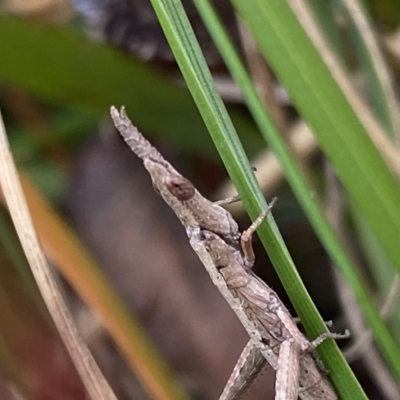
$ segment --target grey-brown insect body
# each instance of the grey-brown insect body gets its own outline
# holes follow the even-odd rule
[[[292,317],[275,292],[249,270],[253,260],[243,255],[236,247],[241,236],[236,223],[230,213],[217,204],[211,202],[202,196],[189,181],[176,171],[131,123],[123,108],[119,112],[112,106],[111,113],[115,125],[133,151],[142,159],[157,191],[176,214],[186,230],[191,245],[207,270],[214,284],[218,288],[240,320],[250,336],[252,345],[246,347],[247,360],[240,359],[242,377],[238,376],[236,368],[221,399],[228,400],[235,399],[237,395],[254,376],[254,371],[258,371],[261,363],[260,357],[255,357],[253,348],[256,348],[274,369],[281,369],[278,378],[279,399],[293,400],[298,395],[305,400],[317,399],[336,400],[337,396],[327,377],[320,369],[316,360],[310,351],[312,345],[298,329]],[[295,358],[297,367],[290,371],[290,360]],[[251,239],[251,234],[248,229],[245,236]]]

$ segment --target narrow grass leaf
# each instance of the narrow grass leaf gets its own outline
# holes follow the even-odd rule
[[[245,206],[253,218],[265,205],[252,176],[247,160],[239,143],[234,129],[226,114],[225,108],[214,89],[211,76],[205,63],[197,43],[180,3],[176,1],[154,0],[152,2],[182,72],[223,160]],[[321,329],[319,333],[325,329],[323,323],[303,286],[301,281],[279,233],[275,225],[269,220],[270,225],[265,224],[260,229],[260,236],[266,245],[269,256],[277,270],[281,271],[280,275],[288,291],[302,293],[297,301],[300,308],[305,307],[313,313],[317,320],[316,325]],[[357,382],[353,380],[352,389],[348,389],[354,398],[366,399]],[[345,377],[344,369],[348,368],[342,360],[340,365],[344,366],[337,374],[339,380]],[[331,352],[341,359],[341,355],[336,349]],[[336,347],[336,343],[326,343],[327,347]]]

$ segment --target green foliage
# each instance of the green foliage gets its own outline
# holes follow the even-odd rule
[[[158,134],[168,135],[171,141],[192,152],[199,152],[215,156],[215,152],[205,132],[204,125],[188,91],[155,72],[138,60],[127,56],[102,44],[91,41],[82,34],[66,28],[58,27],[42,27],[10,17],[0,15],[0,36],[8,39],[0,42],[0,52],[3,56],[0,65],[0,81],[42,97],[53,103],[77,107],[89,113],[89,117],[108,114],[109,104],[124,105],[134,117],[136,123],[141,129]],[[235,123],[254,140],[247,140],[250,152],[254,152],[260,144],[252,122],[232,109],[231,115]]]

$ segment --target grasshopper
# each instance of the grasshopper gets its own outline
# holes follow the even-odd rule
[[[348,333],[341,335],[327,333],[311,342],[300,332],[294,319],[274,291],[250,270],[255,260],[251,244],[252,235],[271,209],[273,202],[247,230],[241,233],[236,222],[230,213],[218,204],[203,197],[190,181],[176,171],[133,125],[127,116],[124,107],[119,112],[115,107],[111,107],[111,116],[117,129],[135,154],[143,160],[144,166],[149,173],[154,187],[174,212],[184,227],[192,247],[207,270],[213,282],[234,311],[248,333],[250,338],[219,400],[228,400],[237,399],[267,361],[277,372],[275,400],[295,400],[299,395],[303,400],[318,399],[334,400],[339,398],[326,375],[321,369],[312,350],[326,338],[337,338],[348,337]]]

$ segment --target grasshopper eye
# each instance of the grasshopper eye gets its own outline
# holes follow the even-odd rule
[[[189,200],[193,197],[195,193],[195,189],[192,183],[187,179],[179,175],[168,175],[165,180],[165,184],[167,188],[171,193],[174,196],[181,201],[185,201]]]

